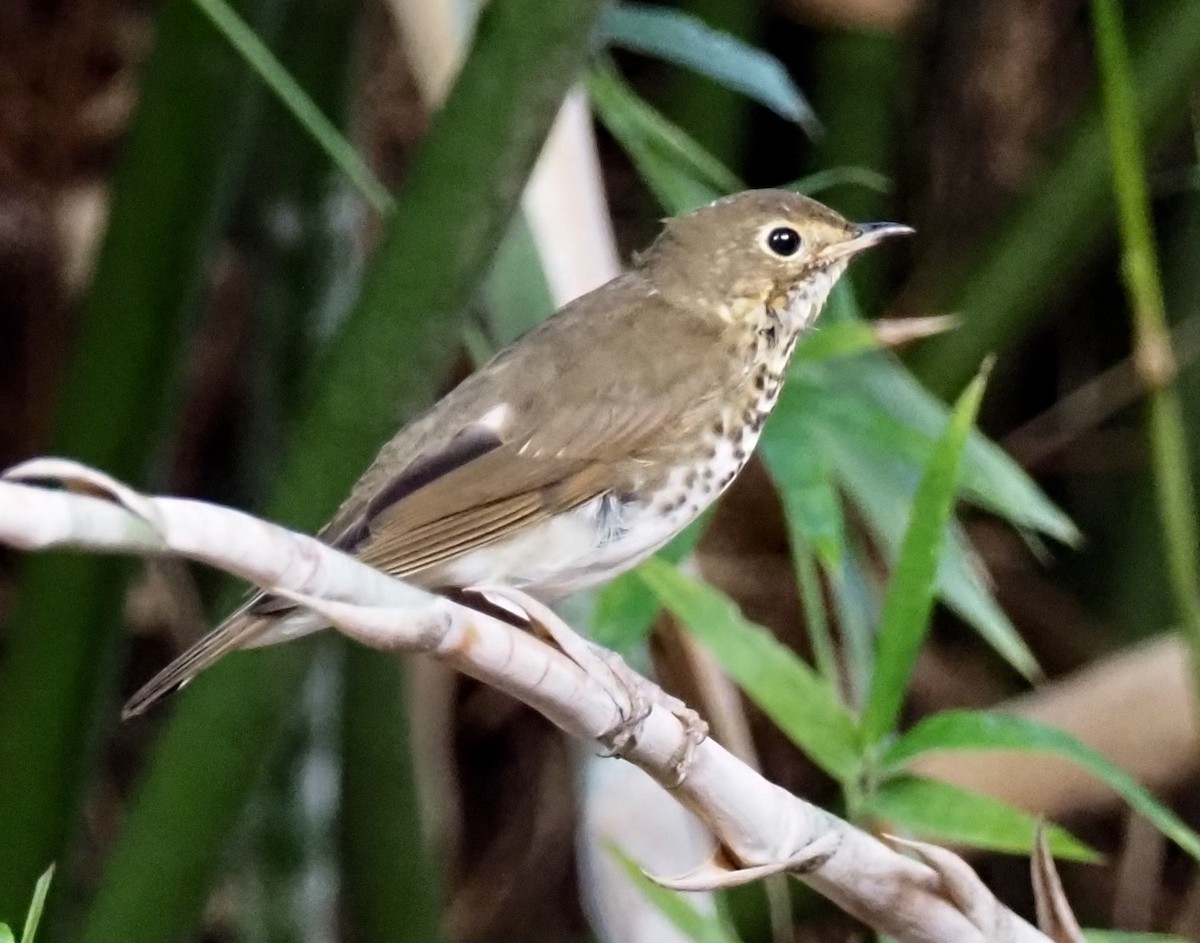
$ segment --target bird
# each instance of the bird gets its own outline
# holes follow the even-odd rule
[[[494,357],[386,443],[317,538],[396,578],[451,596],[481,585],[509,587],[546,604],[612,579],[654,553],[713,503],[744,467],[775,404],[798,336],[810,328],[852,257],[885,240],[914,231],[898,223],[854,224],[820,202],[786,189],[743,191],[666,221],[659,236],[616,278],[569,303]],[[320,615],[261,591],[146,683],[125,705],[123,718],[136,716],[231,651],[283,641],[328,627]]]

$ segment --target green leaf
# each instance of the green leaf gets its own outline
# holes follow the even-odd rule
[[[586,86],[597,116],[631,158],[643,181],[668,213],[678,215],[706,204],[723,195],[744,189],[743,183],[689,135],[636,95],[610,68],[598,67],[587,73]]]
[[[948,412],[944,402],[926,390],[917,379],[892,353],[880,350],[837,362],[836,372],[798,363],[793,372],[827,389],[856,394],[854,404],[842,420],[853,419],[856,413],[883,413],[904,428],[920,432],[924,440],[916,461],[923,465],[932,443],[944,430]],[[1072,546],[1082,539],[1073,522],[1049,500],[1022,468],[997,445],[975,430],[970,436],[961,473],[962,489],[968,498],[1017,526],[1044,533]],[[849,280],[843,279],[834,289],[821,319],[822,329],[849,321],[864,320]],[[874,404],[875,410],[864,410],[860,404],[865,401]]]
[[[646,899],[668,919],[681,932],[697,943],[738,943],[738,938],[727,930],[716,916],[705,915],[694,908],[680,893],[660,885],[648,877],[636,862],[615,845],[609,845],[608,850],[617,860],[632,882]]]
[[[1111,930],[1095,930],[1089,929],[1084,931],[1084,936],[1089,943],[1190,943],[1185,938],[1169,934],[1145,933]]]
[[[21,939],[21,943],[33,943],[43,912],[46,899],[54,872],[54,867],[52,864],[41,876],[37,882],[26,920]]]
[[[869,740],[878,740],[893,728],[897,722],[912,671],[927,633],[934,602],[938,572],[948,526],[952,519],[959,469],[967,437],[975,420],[985,387],[985,375],[980,373],[959,398],[946,431],[934,449],[911,506],[911,515],[885,598],[873,677],[863,720],[864,733]]]
[[[627,3],[616,3],[607,8],[600,22],[601,35],[608,43],[666,60],[695,71],[768,107],[783,117],[800,125],[812,136],[820,133],[820,125],[810,106],[778,59],[728,33],[712,29],[696,17],[665,7]]]
[[[1200,837],[1129,775],[1073,736],[1063,731],[1012,715],[966,711],[948,711],[926,718],[900,737],[885,750],[880,760],[883,767],[900,770],[913,758],[931,751],[956,750],[1007,750],[1050,753],[1071,760],[1104,781],[1133,808],[1194,857],[1200,859]]]
[[[223,0],[192,0],[251,67],[368,202],[379,212],[389,212],[393,205],[392,198],[351,144],[338,131],[249,25]]]
[[[0,923],[0,943],[15,943],[15,938],[10,928],[5,924]]]
[[[496,349],[506,346],[553,313],[555,306],[532,232],[524,214],[518,214],[501,243],[483,286],[483,294],[487,309],[490,338]]]
[[[858,186],[882,194],[889,194],[895,189],[892,180],[884,174],[866,167],[854,166],[836,166],[817,171],[782,187],[805,195],[816,196],[828,189],[845,186]]]
[[[803,335],[795,349],[792,360],[793,364],[809,363],[852,356],[879,347],[878,337],[869,323],[859,320],[845,320],[826,324],[820,324]]]
[[[813,396],[812,431],[837,474],[839,482],[861,512],[866,524],[890,555],[898,552],[906,524],[904,510],[911,502],[919,476],[919,466],[905,458],[899,446],[884,449],[879,442],[862,435],[854,423],[832,409],[834,402],[829,396]],[[1023,676],[1034,679],[1040,672],[1035,660],[1012,624],[985,588],[980,570],[974,565],[969,544],[957,525],[950,530],[949,543],[940,564],[937,584],[940,597],[949,607],[975,629],[986,642]],[[896,426],[898,434],[916,442],[923,437],[918,431]],[[789,393],[786,387],[778,410]],[[862,409],[874,408],[869,402]]]
[[[968,441],[962,469],[962,486],[965,495],[978,505],[992,511],[1015,525],[1039,531],[1073,547],[1082,537],[1074,524],[1044,493],[1016,462],[997,445],[978,432],[973,432]],[[884,411],[905,426],[918,430],[931,439],[937,436],[945,426],[947,409],[944,404],[926,390],[892,355],[881,352],[837,364],[843,374],[840,383],[862,391]]]
[[[758,706],[825,771],[842,781],[851,777],[857,769],[860,742],[853,718],[823,679],[789,649],[780,643],[766,630],[746,620],[731,600],[713,588],[688,577],[664,561],[651,559],[637,570],[664,606],[680,619]]]
[[[1032,852],[1039,823],[1035,817],[996,799],[943,782],[911,776],[902,776],[885,781],[866,799],[865,808],[867,815],[911,831],[920,837],[987,850],[1027,855]],[[1101,861],[1101,855],[1059,827],[1045,823],[1044,828],[1052,853],[1059,858],[1092,862]]]
[[[635,570],[622,575],[598,592],[589,628],[589,636],[599,644],[622,653],[628,652],[646,639],[661,607],[654,593]],[[711,511],[704,514],[675,537],[654,556],[670,563],[678,563],[691,554],[702,536],[711,516]]]
[[[841,560],[846,537],[840,497],[836,492],[828,463],[801,423],[776,421],[774,416],[764,429],[759,451],[778,491],[784,510],[793,548],[810,543],[826,568],[836,568]]]

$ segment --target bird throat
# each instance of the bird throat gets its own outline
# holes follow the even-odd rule
[[[778,399],[793,351],[800,334],[812,325],[841,271],[821,271],[786,291],[767,298],[753,308],[731,329],[734,336],[728,351],[743,368],[735,373],[734,388],[718,404],[705,430],[702,448],[694,459],[673,471],[655,497],[652,510],[678,527],[685,526],[717,498],[730,485],[747,462]]]

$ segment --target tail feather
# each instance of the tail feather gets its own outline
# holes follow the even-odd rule
[[[255,614],[250,608],[260,600],[253,599],[236,611],[209,633],[171,662],[133,695],[122,710],[122,719],[127,720],[144,712],[162,698],[182,687],[199,673],[230,652],[251,645],[278,617]]]

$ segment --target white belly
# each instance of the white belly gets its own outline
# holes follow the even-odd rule
[[[687,522],[679,523],[676,515],[664,517],[636,504],[605,508],[605,498],[596,498],[568,514],[545,521],[509,539],[477,549],[440,569],[436,581],[458,586],[506,585],[527,591],[543,600],[553,601],[611,579],[645,559],[673,537]]]

